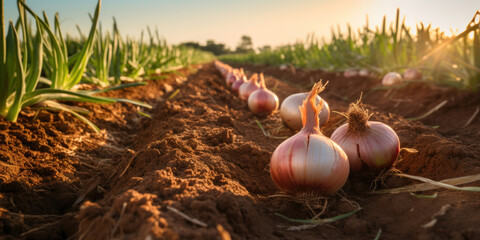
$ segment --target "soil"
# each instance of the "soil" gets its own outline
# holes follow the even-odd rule
[[[277,191],[268,171],[271,154],[282,141],[295,133],[284,126],[277,112],[269,116],[257,116],[250,112],[246,104],[230,92],[219,73],[211,63],[182,70],[176,74],[168,74],[143,86],[108,92],[106,96],[127,98],[148,102],[153,108],[144,110],[151,118],[138,114],[137,107],[125,104],[97,105],[82,103],[74,105],[89,109],[93,113],[87,116],[103,131],[95,134],[82,122],[68,114],[29,109],[24,110],[16,124],[0,120],[0,237],[7,239],[227,239],[349,239],[372,239],[379,234],[381,239],[480,239],[480,197],[477,193],[438,189],[417,193],[424,195],[438,194],[436,198],[423,198],[406,193],[392,194],[371,194],[373,185],[380,189],[398,187],[417,182],[387,174],[370,171],[352,174],[341,192],[333,196],[289,196]],[[480,173],[480,116],[475,117],[468,126],[464,126],[480,105],[480,94],[423,82],[415,82],[388,90],[369,91],[379,86],[380,79],[363,77],[347,78],[324,72],[263,66],[244,66],[248,73],[265,72],[267,86],[282,100],[291,94],[308,90],[312,83],[321,79],[330,81],[322,95],[332,110],[342,112],[364,92],[363,101],[374,116],[370,119],[387,123],[398,133],[402,147],[417,149],[417,154],[402,151],[394,167],[402,172],[438,180]],[[354,211],[359,207],[363,208],[348,218],[327,224],[317,225],[294,223],[277,215],[282,214],[294,219],[327,218]],[[332,113],[330,121],[321,128],[326,137],[346,121],[342,115]],[[423,115],[445,100],[447,104],[427,117],[416,121],[406,119]],[[260,122],[268,135],[263,134],[256,121]],[[467,185],[480,186],[478,182]],[[383,181],[375,181],[381,175]]]

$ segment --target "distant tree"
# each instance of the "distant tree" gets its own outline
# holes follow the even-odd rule
[[[221,43],[215,43],[215,41],[213,40],[207,40],[206,45],[200,45],[199,43],[195,42],[187,42],[181,43],[181,45],[186,46],[192,47],[197,49],[201,49],[201,50],[210,52],[214,54],[215,55],[219,55],[232,52],[229,50],[231,49],[226,48],[225,44]]]
[[[196,42],[184,42],[186,43],[181,43],[181,45],[190,47],[198,49],[201,49],[202,48],[200,44]]]
[[[258,49],[260,52],[271,51],[271,49],[272,49],[270,45],[265,45],[263,46],[258,48]]]
[[[229,52],[229,51],[225,46],[225,44],[221,43],[215,43],[214,40],[207,40],[206,45],[203,47],[202,48],[203,50],[211,52],[215,55],[220,55]]]
[[[251,37],[246,35],[243,35],[235,51],[235,52],[240,53],[244,53],[253,52],[253,45]]]

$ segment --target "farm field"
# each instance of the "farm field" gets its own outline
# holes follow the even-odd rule
[[[93,134],[88,126],[67,114],[25,109],[16,124],[1,119],[1,211],[2,235],[7,238],[48,239],[78,238],[85,239],[125,238],[130,239],[220,239],[297,239],[374,239],[381,229],[380,237],[387,239],[477,239],[480,234],[477,224],[480,201],[476,193],[439,189],[419,193],[371,194],[373,183],[379,172],[366,172],[351,175],[340,193],[326,198],[292,198],[280,193],[271,180],[268,168],[271,155],[277,145],[295,133],[284,126],[278,112],[268,117],[258,117],[249,111],[245,103],[231,93],[219,72],[209,63],[181,70],[165,79],[148,81],[148,85],[105,93],[111,97],[125,97],[146,102],[154,106],[148,113],[152,119],[138,115],[134,106],[115,104],[107,105],[79,104],[95,113],[87,117],[102,130],[100,134]],[[480,125],[477,120],[464,127],[480,102],[479,94],[426,83],[412,83],[387,96],[387,90],[376,90],[362,99],[374,114],[371,119],[387,123],[397,132],[402,147],[417,149],[418,153],[402,151],[394,167],[404,173],[440,180],[479,173]],[[308,90],[312,80],[324,79],[330,81],[322,95],[333,111],[345,112],[348,104],[381,83],[380,79],[363,77],[347,78],[319,71],[280,69],[275,67],[243,65],[248,75],[254,72],[265,72],[267,87],[276,93],[281,101],[290,94]],[[308,219],[321,212],[326,203],[321,219],[362,209],[350,217],[328,224],[314,226],[291,222],[279,217],[276,213],[297,219]],[[377,189],[394,188],[417,182],[394,176],[387,176],[378,183]],[[332,113],[330,121],[320,129],[327,137],[346,120],[342,115]],[[445,99],[447,104],[427,117],[417,121],[405,120],[427,112]],[[264,135],[255,120],[259,121],[269,136]],[[187,215],[191,221],[179,215],[177,210]],[[435,194],[437,198],[421,198]]]
[[[410,0],[299,1],[292,5],[268,0],[256,2],[255,8],[245,1],[206,4],[193,1],[115,3],[94,0],[72,3],[56,0],[42,2],[0,1],[0,239],[206,239],[375,239],[446,239],[465,240],[480,239],[480,10],[474,10],[474,1],[438,4],[431,0],[417,3],[432,10],[419,14]],[[292,36],[308,31],[319,28],[319,35],[310,32],[305,39],[292,41]],[[436,19],[441,27],[423,23],[420,19]],[[416,20],[413,24],[400,11],[401,7]],[[332,16],[339,9],[345,9],[345,15]],[[359,14],[366,14],[366,21],[359,24]],[[336,25],[340,20],[347,23],[346,29]],[[386,10],[395,15],[377,15]]]

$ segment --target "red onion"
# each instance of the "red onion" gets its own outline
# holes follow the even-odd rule
[[[279,100],[277,96],[271,91],[266,88],[264,77],[262,72],[260,75],[260,87],[251,94],[248,98],[248,105],[250,110],[255,113],[264,113],[269,114],[274,111],[278,109],[279,104]]]
[[[241,78],[245,75],[243,69],[243,68],[239,70],[237,69],[235,69],[234,73],[228,78],[226,79],[226,83],[229,87],[230,86],[236,81]]]
[[[284,100],[281,105],[280,111],[281,117],[285,124],[289,127],[294,130],[300,130],[303,126],[300,108],[307,97],[308,97],[309,93],[308,92],[304,93],[299,93],[291,95]],[[315,97],[316,104],[322,103],[323,107],[319,113],[319,117],[320,127],[327,123],[329,119],[330,113],[329,105],[323,99],[318,96]]]
[[[367,77],[371,74],[370,73],[368,69],[362,69],[360,70],[359,70],[358,74],[360,75],[358,76]]]
[[[354,69],[347,69],[343,74],[344,77],[348,78],[353,77],[358,75],[358,71]]]
[[[250,94],[259,88],[259,85],[257,81],[258,79],[258,74],[254,74],[249,80],[241,85],[238,91],[240,99],[247,101]]]
[[[360,100],[356,103],[352,103],[349,108],[346,114],[349,122],[341,126],[333,132],[331,139],[337,143],[345,152],[348,156],[350,164],[351,171],[359,171],[365,165],[372,169],[378,169],[389,168],[397,158],[399,153],[400,145],[398,137],[392,128],[383,123],[375,121],[368,121],[371,115],[364,109],[359,106]]]
[[[422,74],[417,69],[413,68],[409,68],[405,70],[403,74],[405,80],[417,80],[422,78]]]
[[[389,72],[391,73],[387,73],[382,80],[382,85],[387,86],[393,85],[397,83],[399,83],[403,81],[402,77],[399,73],[395,72]]]
[[[244,74],[242,77],[238,79],[234,82],[233,82],[231,86],[232,92],[237,93],[238,93],[239,89],[243,84],[247,82],[246,76]]]
[[[339,146],[320,132],[318,116],[323,104],[315,105],[315,99],[317,95],[323,88],[321,82],[314,85],[307,99],[304,103],[301,110],[303,123],[303,128],[298,133],[284,141],[277,147],[272,156],[270,163],[270,173],[273,180],[277,187],[283,191],[291,194],[309,192],[315,192],[325,194],[331,194],[336,192],[343,186],[347,179],[349,172],[349,165],[347,156]]]

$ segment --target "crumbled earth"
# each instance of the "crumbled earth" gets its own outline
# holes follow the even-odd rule
[[[82,103],[74,105],[89,109],[92,113],[87,117],[103,130],[96,134],[82,122],[65,113],[54,113],[32,108],[24,110],[16,124],[0,120],[0,236],[7,239],[221,239],[341,239],[373,239],[381,230],[380,237],[386,239],[480,239],[480,198],[477,193],[438,189],[417,193],[423,195],[437,194],[437,198],[425,198],[407,193],[391,194],[371,194],[372,190],[399,187],[417,182],[388,174],[371,171],[352,174],[343,189],[335,196],[287,196],[275,187],[268,172],[270,158],[277,145],[296,132],[284,127],[278,112],[268,116],[257,116],[249,111],[246,103],[230,92],[219,72],[210,63],[182,70],[176,74],[162,74],[144,86],[107,92],[105,96],[120,97],[144,101],[152,105],[153,109],[139,109],[152,117],[141,116],[138,108],[128,104],[97,105]],[[416,149],[418,153],[402,151],[394,167],[404,173],[440,180],[480,173],[480,117],[474,118],[468,126],[464,126],[480,105],[480,94],[424,82],[413,82],[397,88],[372,90],[379,86],[380,79],[362,77],[346,78],[325,72],[260,66],[243,66],[248,73],[265,72],[267,86],[278,95],[281,101],[291,94],[308,90],[313,82],[323,79],[330,81],[322,95],[333,111],[342,112],[363,93],[363,101],[373,114],[372,120],[385,122],[396,131],[403,147]],[[295,223],[282,218],[278,213],[294,219],[327,218],[354,211],[363,208],[350,217],[328,224],[318,225]],[[342,115],[332,113],[330,120],[321,130],[327,136],[346,121]],[[407,120],[422,115],[444,101],[448,101],[442,108],[419,120]],[[267,134],[263,133],[257,122],[261,124]],[[479,186],[478,182],[467,185]]]

